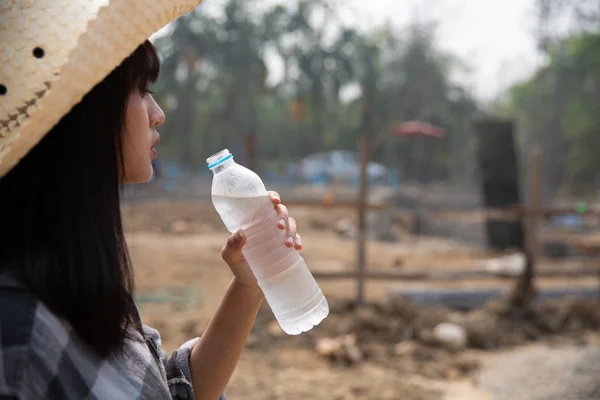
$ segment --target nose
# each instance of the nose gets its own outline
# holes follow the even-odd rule
[[[160,106],[158,105],[154,99],[152,99],[152,103],[150,115],[150,120],[152,128],[155,128],[161,125],[165,122],[165,118],[166,118],[164,113]]]

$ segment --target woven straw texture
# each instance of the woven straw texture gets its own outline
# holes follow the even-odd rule
[[[4,175],[66,114],[98,83],[105,77],[142,42],[166,24],[194,8],[202,0],[0,0],[0,97],[0,178]]]

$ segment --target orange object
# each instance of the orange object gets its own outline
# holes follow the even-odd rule
[[[323,199],[323,204],[326,205],[330,205],[334,204],[334,197],[332,195],[326,194]]]

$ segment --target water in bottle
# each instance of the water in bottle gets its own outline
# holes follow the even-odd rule
[[[283,331],[292,336],[309,330],[323,320],[329,314],[329,306],[321,290],[306,265],[303,258],[295,249],[286,247],[284,243],[286,232],[277,228],[278,218],[264,185],[259,176],[252,171],[234,162],[233,157],[228,150],[223,150],[207,159],[208,167],[213,171],[212,196],[213,204],[228,230],[233,233],[241,228],[245,230],[247,239],[243,252],[271,308]]]

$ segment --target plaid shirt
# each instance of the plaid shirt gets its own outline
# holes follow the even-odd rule
[[[105,360],[98,358],[78,336],[67,323],[56,316],[45,305],[29,294],[16,282],[5,275],[0,274],[0,399],[20,399],[24,400],[51,399],[109,399],[113,400],[128,399],[167,399],[184,400],[193,399],[189,362],[189,355],[198,338],[189,341],[176,350],[169,360],[160,346],[160,337],[157,331],[143,325],[143,335],[134,329],[130,331],[132,339],[127,339],[123,350],[117,355]]]

